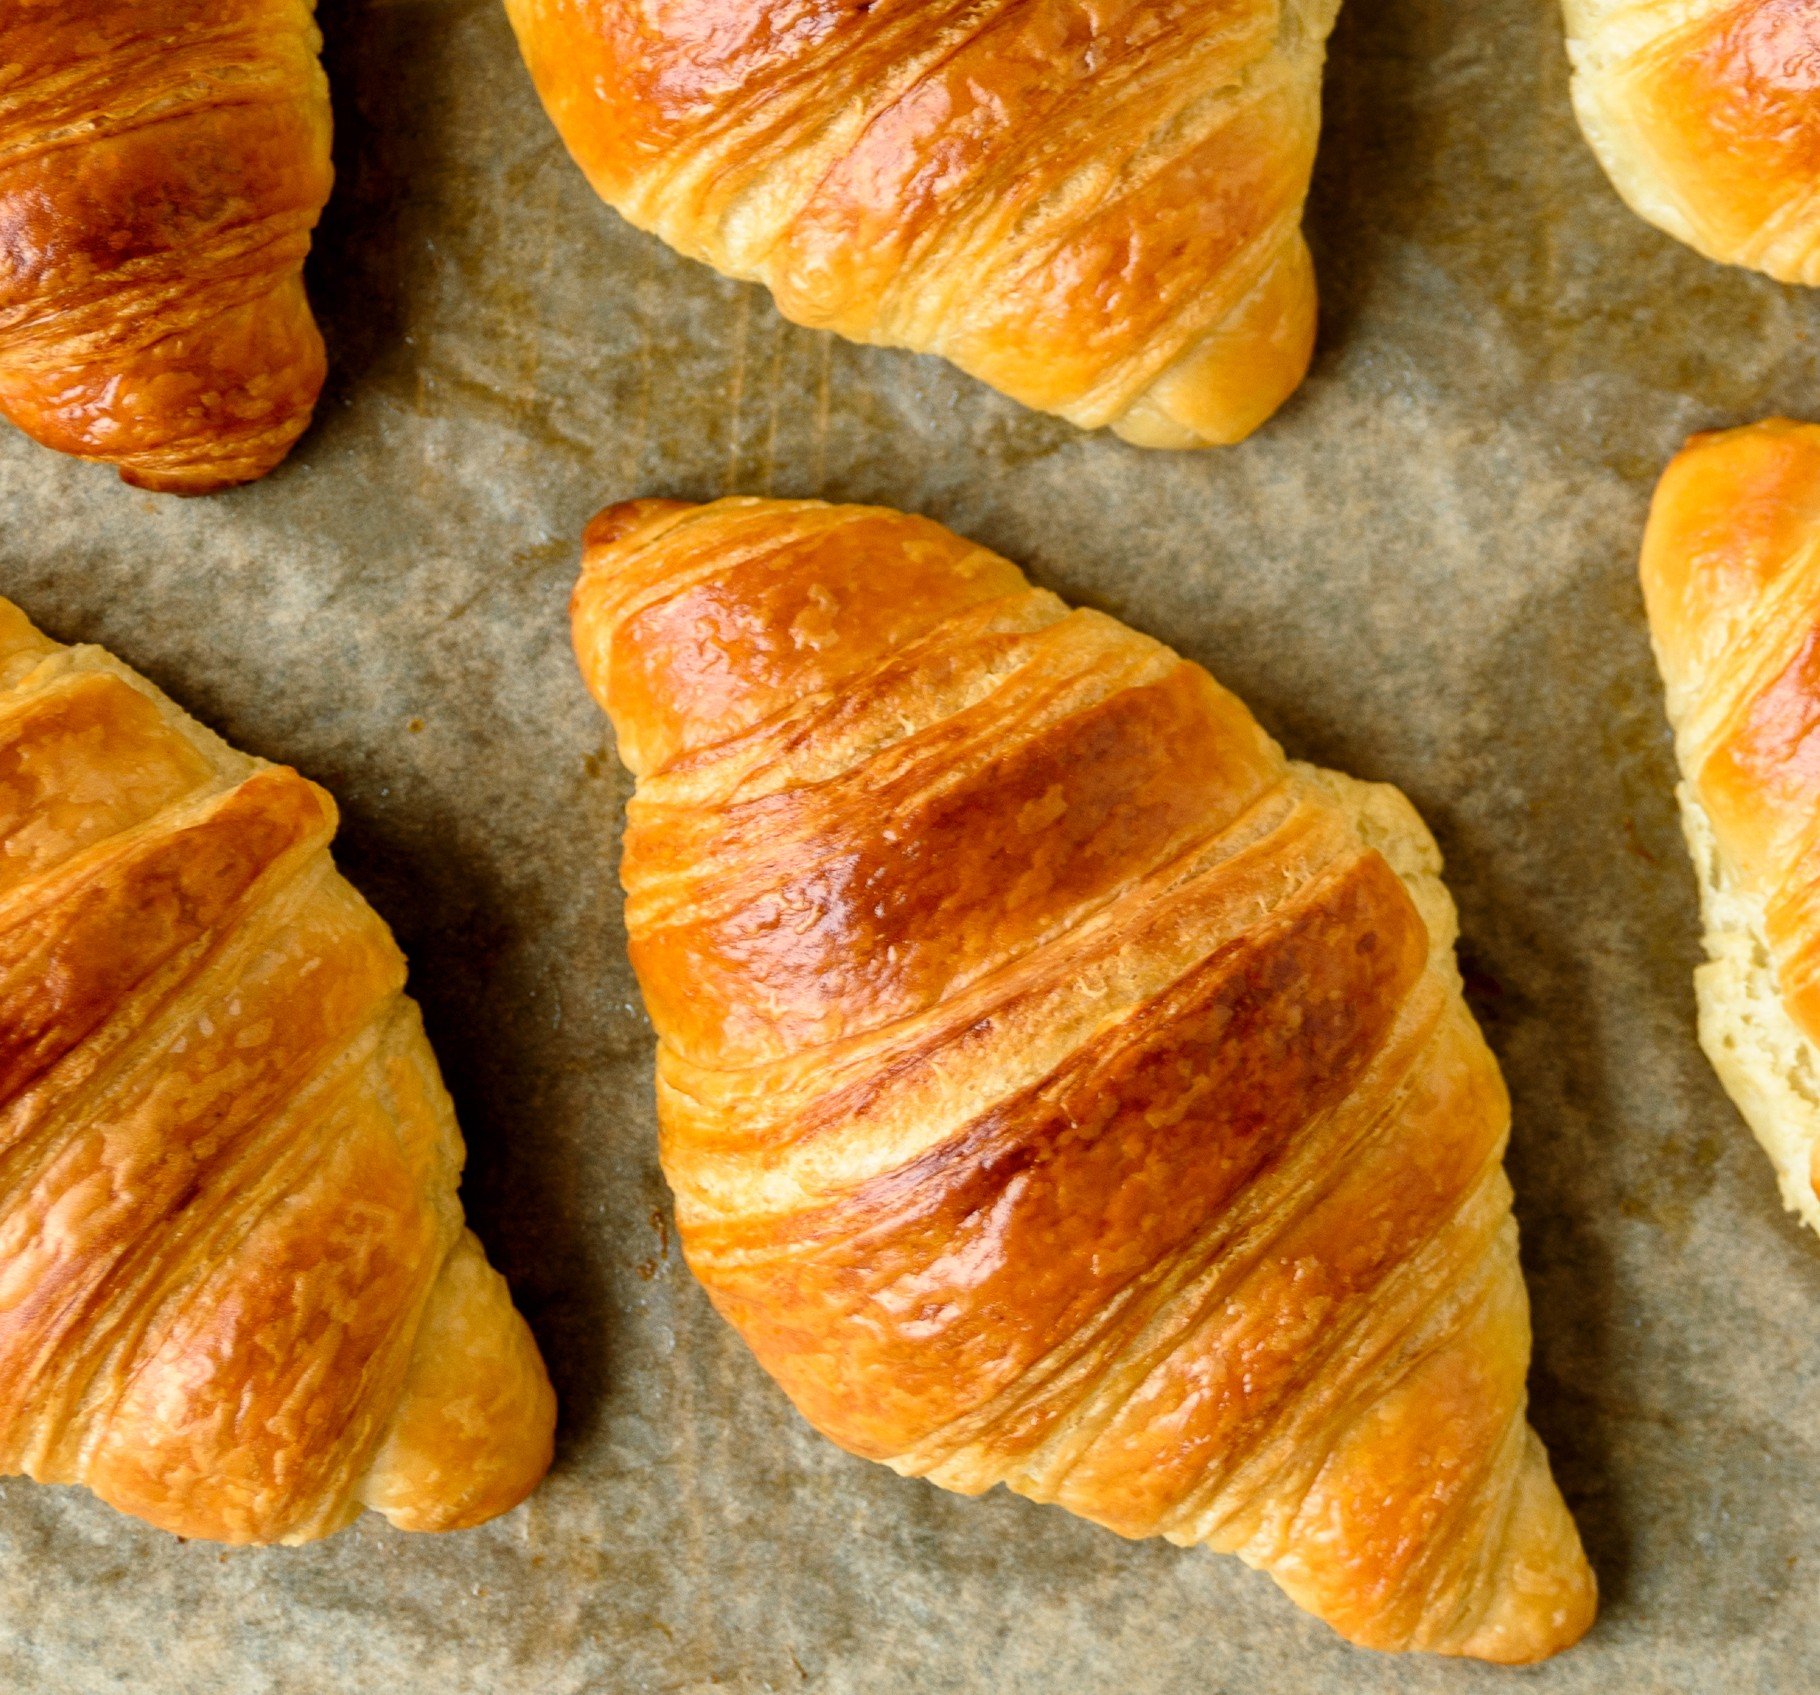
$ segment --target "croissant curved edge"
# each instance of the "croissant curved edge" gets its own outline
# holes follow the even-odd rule
[[[555,1401],[534,1339],[464,1220],[456,1188],[465,1149],[389,930],[333,866],[334,802],[292,771],[238,754],[100,648],[59,646],[0,599],[0,1473],[84,1485],[109,1504],[182,1536],[240,1543],[303,1542],[337,1531],[370,1505],[405,1530],[475,1525],[523,1500],[550,1465]]]
[[[629,0],[505,0],[529,71],[558,132],[598,193],[632,223],[729,276],[765,284],[785,317],[856,340],[937,354],[1023,404],[1149,447],[1185,448],[1237,442],[1261,425],[1302,381],[1317,327],[1313,266],[1300,227],[1318,135],[1323,57],[1339,0],[1122,0],[1087,8],[1060,0],[734,0],[705,9],[640,7]]]
[[[1682,779],[1676,795],[1699,882],[1707,961],[1695,973],[1700,1042],[1724,1085],[1775,1165],[1783,1201],[1811,1227],[1820,1230],[1820,1115],[1813,1080],[1820,1072],[1820,781],[1804,739],[1820,708],[1820,427],[1773,418],[1745,428],[1694,436],[1665,471],[1654,496],[1641,554],[1641,578]]]
[[[1353,1642],[1518,1663],[1568,1647],[1592,1622],[1596,1584],[1525,1408],[1531,1329],[1502,1159],[1510,1115],[1496,1064],[1464,1005],[1453,957],[1455,919],[1433,840],[1398,791],[1289,762],[1234,696],[1160,643],[1032,587],[1013,564],[927,521],[882,509],[740,499],[629,502],[591,524],[572,608],[577,659],[635,777],[622,860],[630,954],[656,1030],[660,1149],[688,1262],[714,1302],[812,1425],[849,1450],[969,1495],[1000,1484],[1118,1531],[1237,1553]]]
[[[1564,0],[1574,106],[1581,128],[1620,196],[1643,218],[1711,259],[1756,269],[1784,282],[1820,284],[1820,14],[1805,0]]]
[[[128,484],[158,492],[201,495],[259,478],[279,463],[308,424],[326,373],[325,349],[304,291],[302,268],[331,185],[330,106],[312,0],[15,0],[0,10],[0,413],[42,444],[72,455],[114,463]]]

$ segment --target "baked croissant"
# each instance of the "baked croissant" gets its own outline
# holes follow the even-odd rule
[[[331,863],[334,803],[295,772],[238,755],[100,649],[58,647],[0,600],[0,1473],[85,1485],[114,1507],[181,1535],[233,1542],[299,1542],[333,1533],[371,1505],[404,1529],[461,1528],[504,1511],[531,1491],[550,1461],[554,1400],[535,1342],[464,1220],[456,1189],[463,1147],[391,934]]]
[[[1751,267],[1786,282],[1820,284],[1820,12],[1810,0],[1565,0],[1574,105],[1582,128],[1618,192],[1639,215],[1714,260]]]
[[[1708,961],[1695,972],[1701,1045],[1777,1169],[1784,1204],[1820,1230],[1820,920],[1820,774],[1812,732],[1820,716],[1820,427],[1774,419],[1748,428],[1694,437],[1667,469],[1655,495],[1642,553],[1642,581],[1683,781],[1678,790],[1683,822],[1699,878]]]
[[[311,0],[6,0],[0,7],[0,411],[39,442],[68,453],[114,462],[128,484],[163,492],[201,494],[260,477],[279,463],[308,422],[325,374],[324,349],[304,292],[301,269],[330,187],[330,108]]]
[[[1324,46],[1339,0],[732,0],[704,8],[629,0],[506,0],[525,57],[548,112],[595,189],[633,223],[733,277],[765,283],[788,319],[859,340],[939,354],[1024,404],[1150,447],[1193,447],[1237,441],[1259,426],[1299,384],[1313,348],[1316,288],[1300,222],[1316,145]]]
[[[1432,840],[1398,791],[1289,763],[1238,701],[1163,645],[1031,587],[1013,565],[929,522],[878,509],[780,501],[629,502],[594,520],[573,607],[577,656],[635,775],[623,863],[631,953],[656,1030],[662,1151],[688,1261],[716,1304],[812,1424],[850,1450],[967,1494],[1001,1483],[1120,1531],[1237,1552],[1354,1642],[1521,1662],[1567,1647],[1591,1622],[1595,1583],[1524,1406],[1531,1333],[1502,1158],[1509,1110],[1497,1067],[1464,1005],[1452,956],[1455,919]]]

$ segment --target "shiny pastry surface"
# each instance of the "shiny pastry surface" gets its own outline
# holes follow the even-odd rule
[[[1752,267],[1788,283],[1820,284],[1820,0],[1566,0],[1574,102],[1583,129],[1623,198],[1641,215],[1712,259]]]
[[[787,318],[860,340],[937,353],[1023,403],[1152,447],[1192,447],[1236,441],[1263,423],[1302,379],[1315,332],[1315,279],[1300,223],[1317,140],[1324,47],[1339,0],[784,0],[649,5],[632,0],[507,0],[520,45],[548,112],[597,191],[635,224],[730,275],[766,284]]]
[[[0,412],[47,447],[116,464],[126,482],[157,491],[200,495],[260,477],[277,465],[308,423],[326,371],[323,344],[303,289],[302,266],[331,184],[329,98],[311,0],[7,0],[0,8]]]
[[[464,1146],[389,930],[333,866],[334,802],[294,772],[234,752],[101,649],[57,646],[0,599],[0,1473],[85,1485],[111,1505],[183,1536],[234,1542],[301,1542],[335,1532],[371,1505],[403,1529],[440,1530],[475,1524],[515,1505],[549,1464],[555,1403],[534,1339],[465,1223],[456,1188]]]
[[[1518,1662],[1576,1641],[1595,1609],[1593,1578],[1524,1407],[1530,1326],[1502,1160],[1509,1110],[1497,1068],[1459,994],[1453,916],[1432,839],[1398,792],[1289,763],[1235,697],[1161,644],[1034,588],[1006,561],[918,517],[810,502],[726,500],[705,506],[646,500],[609,509],[591,526],[573,608],[577,657],[637,779],[622,861],[631,952],[657,1032],[662,1152],[689,1264],[806,1418],[846,1448],[969,1494],[1000,1483],[1118,1530],[1235,1551],[1355,1642]]]

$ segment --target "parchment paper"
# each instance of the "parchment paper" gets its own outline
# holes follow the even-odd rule
[[[1311,224],[1324,300],[1320,352],[1307,387],[1248,445],[1191,457],[1149,454],[1021,410],[936,361],[852,347],[783,324],[764,297],[673,256],[595,202],[537,108],[496,0],[323,0],[341,174],[310,276],[335,363],[319,421],[287,465],[254,489],[197,503],[147,497],[0,429],[0,587],[60,638],[103,641],[234,741],[322,780],[345,808],[340,861],[398,931],[471,1144],[466,1206],[538,1333],[564,1405],[557,1468],[529,1505],[475,1533],[410,1538],[373,1519],[316,1548],[233,1552],[174,1541],[73,1491],[0,1483],[0,1691],[156,1695],[817,1691],[817,1695],[1328,1695],[1338,1691],[1806,1692],[1820,1686],[1820,1244],[1782,1214],[1770,1170],[1695,1047],[1690,973],[1698,957],[1695,890],[1672,811],[1670,757],[1633,567],[1649,487],[1686,432],[1784,411],[1820,415],[1820,297],[1706,263],[1623,209],[1572,126],[1557,13],[1548,0],[1349,0],[1334,39]],[[568,657],[564,609],[584,520],[610,498],[736,491],[871,500],[929,513],[1208,664],[1295,754],[1403,785],[1436,829],[1463,917],[1466,975],[1516,1101],[1510,1160],[1535,1315],[1534,1413],[1600,1575],[1604,1613],[1587,1643],[1532,1674],[1351,1650],[1236,1561],[1118,1537],[1003,1494],[968,1502],[844,1455],[808,1431],[709,1308],[676,1255],[653,1139],[649,1033],[626,962],[615,868],[626,779]]]

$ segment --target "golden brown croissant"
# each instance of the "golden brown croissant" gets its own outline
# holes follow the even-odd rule
[[[1788,282],[1820,284],[1820,8],[1811,0],[1565,0],[1574,104],[1583,130],[1620,194],[1638,214],[1710,258],[1753,268]]]
[[[1694,437],[1665,473],[1655,496],[1642,553],[1642,579],[1683,780],[1678,792],[1686,834],[1699,873],[1708,961],[1695,975],[1701,1044],[1776,1167],[1785,1204],[1813,1227],[1820,1225],[1820,844],[1820,553],[1820,427],[1773,419],[1753,427]]]
[[[533,79],[559,131],[598,192],[632,222],[729,275],[766,284],[786,317],[857,340],[937,353],[1021,402],[1150,447],[1189,447],[1236,441],[1258,427],[1298,385],[1309,361],[1315,326],[1315,281],[1300,225],[1316,145],[1323,52],[1339,0],[738,0],[701,7],[622,0],[506,0]]]
[[[407,1530],[460,1528],[507,1510],[534,1487],[550,1460],[554,1401],[534,1340],[464,1221],[456,1189],[463,1147],[390,932],[332,865],[333,801],[294,772],[236,754],[100,649],[58,647],[0,600],[0,1473],[85,1484],[109,1504],[181,1535],[235,1542],[298,1542],[333,1533],[370,1505]]]
[[[1161,644],[1030,587],[1015,566],[931,523],[882,509],[728,499],[708,506],[633,501],[595,519],[574,604],[576,652],[636,777],[623,864],[632,955],[657,1032],[662,1153],[690,1266],[809,1421],[848,1449],[969,1494],[1000,1483],[1122,1531],[1236,1552],[1355,1642],[1527,1662],[1571,1644],[1591,1622],[1595,1584],[1524,1407],[1530,1332],[1502,1158],[1509,1110],[1497,1068],[1462,1000],[1452,954],[1455,921],[1432,840],[1398,792],[1289,763],[1237,700]]]
[[[280,461],[307,424],[325,375],[324,349],[303,290],[302,266],[330,187],[330,109],[311,0],[6,0],[0,7],[0,411],[41,443],[68,453],[115,462],[127,483],[164,492],[201,494],[262,476]]]

